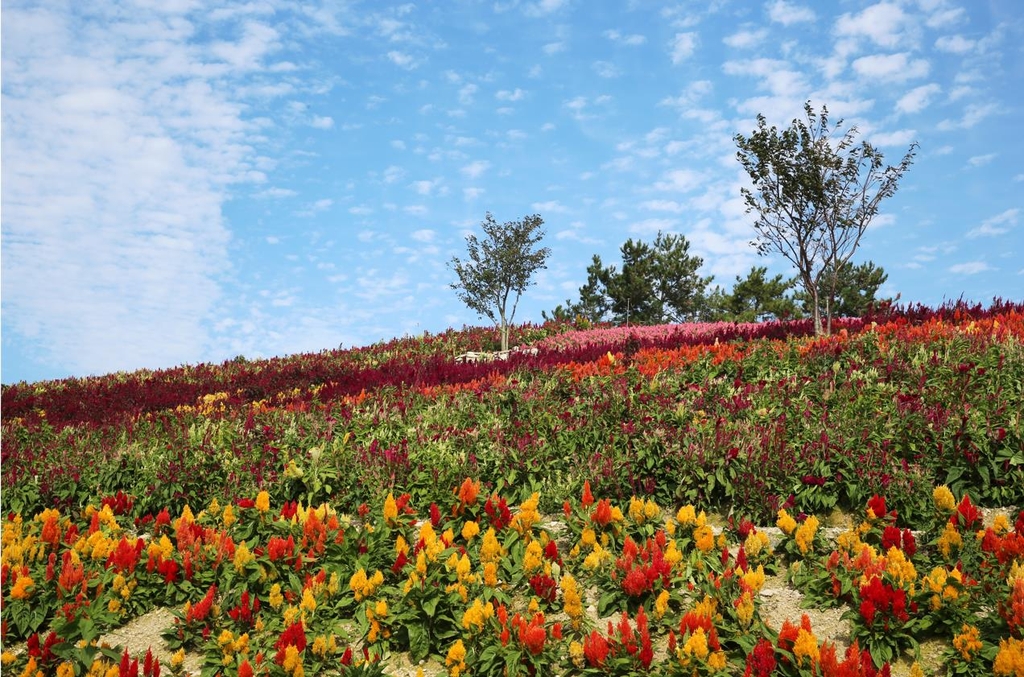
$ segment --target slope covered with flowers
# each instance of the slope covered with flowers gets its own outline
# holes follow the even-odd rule
[[[393,653],[440,656],[450,674],[874,674],[928,636],[945,642],[954,674],[1017,674],[1024,662],[1024,519],[1013,517],[984,526],[975,505],[1024,506],[1024,313],[1017,303],[915,310],[844,321],[832,337],[814,337],[807,322],[578,330],[553,326],[520,328],[520,339],[534,348],[491,362],[457,362],[456,353],[490,346],[491,332],[478,330],[286,359],[5,387],[3,394],[3,647],[27,640],[25,651],[4,654],[4,671],[16,674],[155,674],[156,661],[94,646],[100,633],[156,606],[174,607],[179,619],[166,633],[169,645],[203,653],[208,674],[380,674]],[[807,620],[772,627],[759,616],[760,585],[776,569],[818,605],[845,608],[856,648],[821,643]],[[837,508],[858,515],[857,526],[830,543],[819,535],[819,519]],[[731,515],[727,529],[713,530],[703,511]],[[754,524],[777,524],[786,537],[774,544]]]

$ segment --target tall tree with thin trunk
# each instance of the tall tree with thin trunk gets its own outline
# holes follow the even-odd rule
[[[489,211],[481,225],[485,238],[479,239],[473,234],[466,237],[468,261],[454,256],[448,265],[460,279],[450,286],[456,290],[460,299],[471,309],[495,322],[500,330],[502,352],[509,349],[509,326],[513,320],[520,297],[537,270],[546,268],[545,262],[550,253],[550,248],[537,248],[544,235],[542,218],[538,215],[527,216],[520,220],[498,224]]]
[[[760,254],[779,253],[793,264],[810,305],[817,333],[830,333],[833,310],[828,300],[834,298],[840,282],[838,275],[853,255],[882,201],[896,193],[899,181],[912,163],[918,146],[914,142],[898,165],[885,165],[883,154],[867,141],[856,142],[857,128],[853,126],[840,135],[842,119],[830,127],[827,107],[822,106],[819,114],[808,101],[804,107],[806,120],[794,119],[787,129],[769,128],[763,115],[757,116],[757,128],[750,136],[736,135],[737,157],[750,177],[753,187],[741,189],[749,213],[755,214],[756,246]]]

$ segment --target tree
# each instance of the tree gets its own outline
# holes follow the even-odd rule
[[[884,300],[876,298],[877,291],[886,281],[888,277],[883,268],[870,261],[857,265],[847,262],[841,266],[837,275],[833,276],[831,268],[825,269],[819,288],[819,300],[824,300],[826,307],[830,308],[833,317],[859,317],[865,314],[871,306]],[[797,298],[806,310],[810,311],[810,299],[805,293],[799,293]],[[835,284],[835,290],[831,291],[831,284]]]
[[[764,115],[757,116],[757,129],[748,137],[736,135],[737,157],[750,177],[754,189],[741,189],[749,213],[757,215],[754,225],[757,235],[753,243],[761,255],[778,252],[795,266],[804,291],[809,298],[816,332],[830,332],[833,309],[825,303],[826,325],[822,327],[822,281],[827,291],[825,299],[834,298],[839,282],[837,274],[853,255],[882,200],[895,194],[899,181],[913,162],[918,144],[913,143],[898,165],[885,166],[883,154],[866,141],[856,144],[857,128],[853,127],[838,137],[843,120],[830,127],[827,108],[823,105],[819,114],[808,101],[804,106],[806,120],[794,119],[787,129],[768,128]]]
[[[471,309],[488,318],[500,328],[502,351],[508,350],[508,328],[514,317],[521,294],[531,283],[531,279],[536,270],[546,268],[545,262],[550,253],[550,248],[536,248],[544,235],[542,218],[538,215],[527,216],[520,220],[498,224],[489,211],[481,225],[485,238],[479,241],[473,234],[466,236],[468,261],[453,257],[449,264],[460,280],[450,286],[457,291],[460,299]],[[507,306],[511,299],[512,303],[510,313]]]
[[[588,269],[588,281],[580,290],[580,302],[567,302],[553,311],[553,316],[582,317],[595,322],[605,320],[610,313],[611,320],[618,323],[657,324],[680,322],[696,319],[702,311],[706,302],[705,291],[712,278],[699,276],[697,272],[704,262],[701,258],[689,254],[689,243],[683,235],[664,234],[659,232],[653,244],[629,240],[621,246],[622,265],[620,270],[613,266],[604,266],[599,256],[595,254]]]
[[[726,293],[717,288],[709,300],[709,312],[711,319],[745,322],[756,322],[774,319],[786,319],[800,316],[800,312],[795,300],[786,294],[796,285],[796,279],[784,280],[782,273],[767,280],[767,267],[752,267],[746,278],[737,277],[732,292]]]

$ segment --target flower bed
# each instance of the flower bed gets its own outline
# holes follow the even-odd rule
[[[637,675],[641,674],[858,675],[888,674],[890,664],[928,637],[946,643],[942,661],[953,675],[1019,675],[1024,658],[1024,510],[1012,525],[1003,515],[986,528],[968,496],[957,501],[945,486],[934,489],[931,515],[913,533],[879,495],[871,498],[856,525],[829,544],[821,536],[818,519],[779,512],[777,523],[785,536],[773,547],[765,532],[745,520],[731,520],[721,531],[712,528],[703,512],[688,504],[668,515],[653,501],[635,497],[622,505],[593,495],[587,482],[579,499],[565,504],[557,537],[537,511],[538,495],[511,509],[499,495],[482,496],[479,483],[466,479],[443,505],[413,506],[406,494],[346,517],[324,505],[314,508],[291,503],[272,509],[268,494],[171,517],[167,511],[133,526],[122,517],[131,507],[127,496],[115,496],[75,517],[49,509],[27,520],[12,514],[3,523],[3,646],[28,639],[22,652],[3,651],[4,671],[15,674],[180,675],[185,650],[201,653],[204,675],[384,674],[394,655],[442,656],[449,676],[494,674]],[[817,606],[842,608],[853,629],[849,647],[819,640],[807,616],[772,627],[760,614],[765,577],[779,570]],[[172,606],[175,618],[164,634],[173,657],[162,666],[149,654],[138,657],[96,645],[97,636],[156,606]],[[597,623],[586,607],[611,620]],[[911,674],[925,674],[915,662]]]

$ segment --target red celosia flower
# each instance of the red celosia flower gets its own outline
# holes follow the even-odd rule
[[[639,567],[629,570],[622,582],[622,589],[631,597],[637,597],[645,593],[648,589],[648,581],[643,571]]]
[[[600,526],[607,526],[612,520],[612,509],[609,499],[601,499],[597,504],[597,505],[591,516],[591,520],[596,524]]]
[[[607,640],[595,630],[584,639],[584,655],[589,665],[598,668],[602,667],[609,653],[609,645]]]
[[[500,531],[510,524],[512,515],[505,498],[500,498],[496,495],[489,498],[485,504],[484,508],[489,520],[490,524],[496,531]]]
[[[887,512],[887,508],[885,498],[876,494],[868,501],[867,506],[872,512],[876,518],[880,519],[886,516]]]
[[[134,660],[130,659],[127,649],[125,649],[119,667],[119,677],[139,677],[139,668],[137,659]]]
[[[211,611],[216,593],[216,585],[211,585],[203,599],[195,604],[190,606],[186,614],[186,623],[199,622],[205,621],[209,615]]]
[[[239,667],[238,673],[238,677],[254,677],[254,671],[248,660],[243,660],[242,664]]]
[[[294,646],[300,653],[306,648],[306,638],[303,626],[301,621],[297,621],[283,631],[274,647],[277,651],[275,658],[275,662],[280,665],[283,664],[286,652],[287,646]]]
[[[552,577],[542,574],[536,574],[530,579],[529,583],[535,595],[539,598],[549,603],[554,602],[557,596],[557,583]]]
[[[965,494],[955,512],[949,519],[952,524],[957,525],[965,531],[973,529],[983,519],[980,510],[972,504],[969,495]]]
[[[644,608],[641,606],[638,611],[636,618],[637,632],[640,638],[641,646],[638,657],[645,670],[649,668],[653,659],[653,649],[648,626],[648,620]]]
[[[476,504],[480,485],[479,481],[475,483],[469,478],[466,478],[458,490],[458,496],[459,504],[456,508],[456,513],[461,515],[465,509]]]
[[[582,494],[581,503],[582,509],[587,509],[594,503],[595,499],[591,491],[591,488],[589,480],[585,480]]]
[[[747,656],[746,667],[743,677],[769,677],[776,667],[777,663],[771,642],[762,637],[755,646],[752,652]]]
[[[538,655],[543,651],[545,644],[547,635],[543,624],[544,620],[543,614],[538,614],[528,623],[520,619],[519,628],[519,642],[533,655]]]

